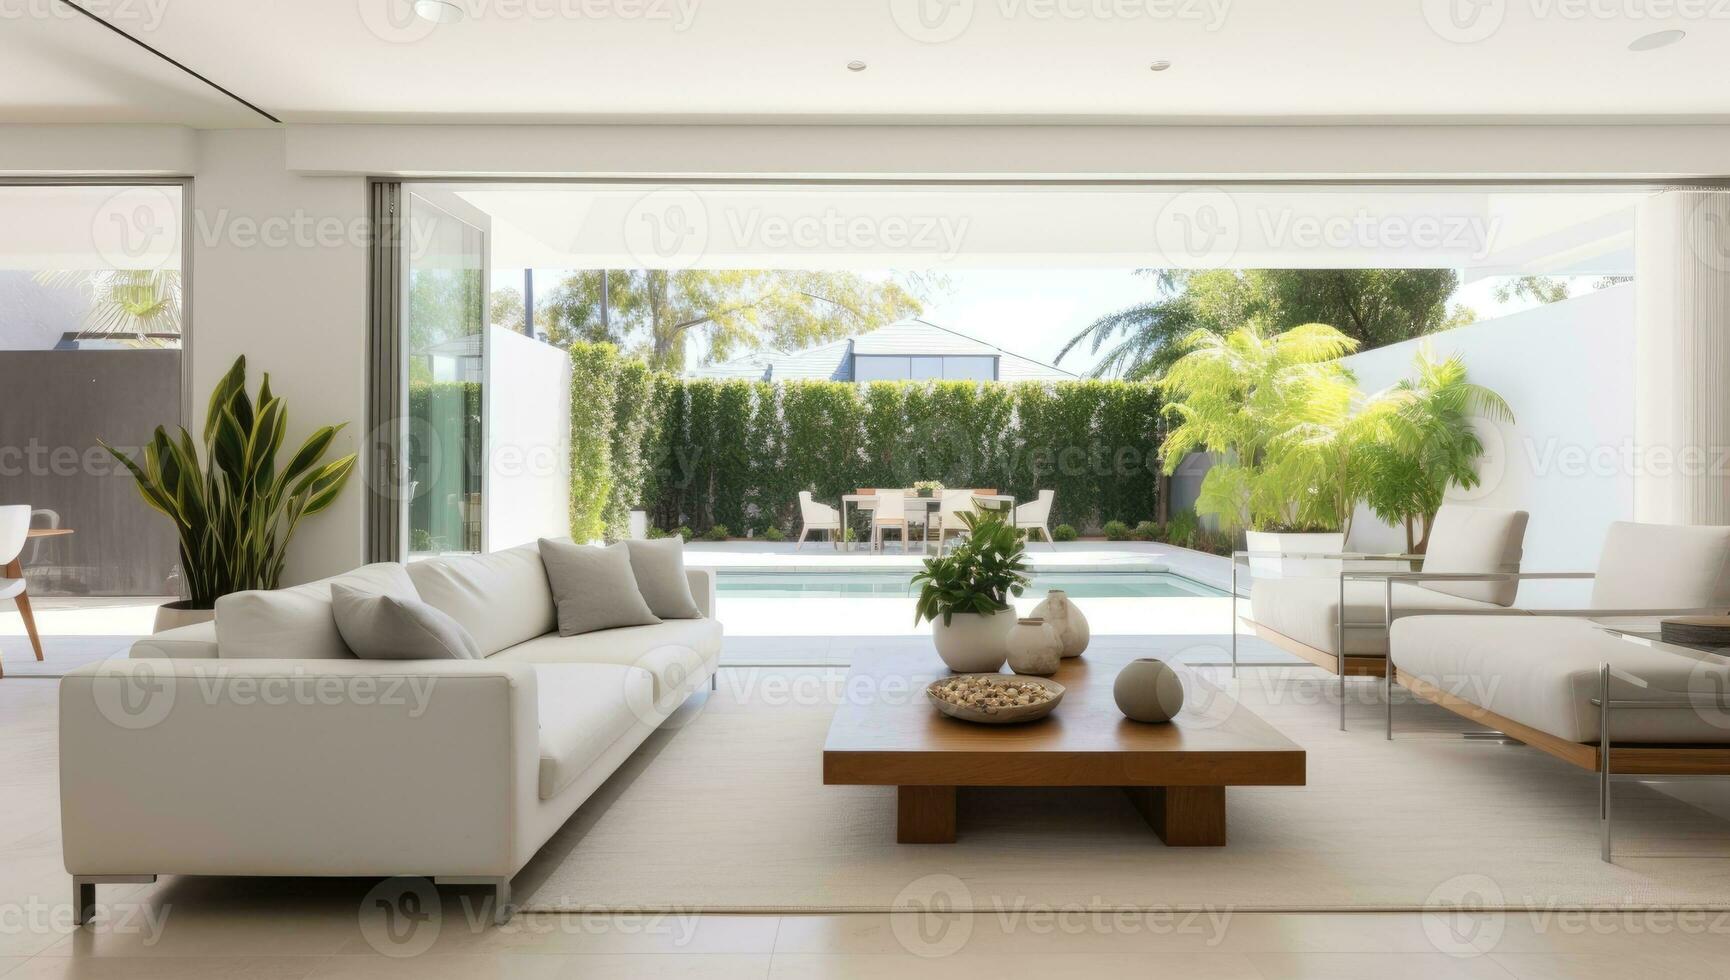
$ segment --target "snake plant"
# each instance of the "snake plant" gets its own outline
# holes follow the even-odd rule
[[[283,571],[287,546],[300,520],[327,508],[338,496],[357,461],[354,453],[330,462],[320,462],[342,426],[325,426],[312,433],[283,467],[276,463],[287,429],[287,409],[282,399],[272,394],[267,372],[254,402],[246,390],[245,356],[238,358],[212,392],[202,434],[204,464],[191,435],[182,426],[176,439],[159,426],[135,460],[104,442],[100,444],[132,473],[145,503],[173,520],[178,534],[182,567],[191,609],[210,609],[221,595],[244,590],[277,588]]]

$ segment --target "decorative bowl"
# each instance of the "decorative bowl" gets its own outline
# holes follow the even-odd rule
[[[1061,684],[1044,677],[1001,674],[966,674],[943,678],[933,682],[926,689],[927,697],[940,713],[959,720],[983,724],[1009,724],[1035,721],[1050,714],[1061,701],[1066,688]],[[1042,687],[1053,694],[1049,700],[1036,704],[1002,707],[991,710],[954,704],[939,697],[936,692],[937,687],[968,681],[982,681],[998,686],[1011,684]]]

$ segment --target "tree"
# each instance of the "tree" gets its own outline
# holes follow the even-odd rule
[[[1542,304],[1557,302],[1568,298],[1569,286],[1567,279],[1540,275],[1524,275],[1506,279],[1495,288],[1493,296],[1500,303],[1507,303],[1516,299],[1526,299]]]
[[[1164,412],[1177,422],[1167,435],[1162,451],[1168,476],[1189,452],[1210,451],[1220,457],[1204,478],[1196,504],[1197,512],[1216,514],[1224,527],[1322,525],[1336,529],[1346,518],[1331,494],[1312,493],[1312,488],[1328,484],[1327,466],[1340,465],[1340,477],[1350,472],[1350,459],[1338,462],[1350,403],[1352,382],[1337,360],[1357,347],[1356,342],[1331,326],[1313,322],[1276,334],[1264,332],[1254,321],[1224,333],[1199,329],[1181,342],[1187,352],[1172,364],[1159,383],[1168,400]],[[1320,427],[1333,426],[1340,434],[1322,439]]]
[[[1077,334],[1058,354],[1058,362],[1073,349],[1086,343],[1093,354],[1109,343],[1114,345],[1090,373],[1091,377],[1158,378],[1185,353],[1179,341],[1197,329],[1223,333],[1253,322],[1258,330],[1273,331],[1290,324],[1319,323],[1331,325],[1365,350],[1456,326],[1473,319],[1470,310],[1446,305],[1459,282],[1456,272],[1444,269],[1347,269],[1343,270],[1269,269],[1265,270],[1142,270],[1155,281],[1155,299],[1103,316]]]
[[[162,346],[177,341],[181,332],[182,276],[177,270],[68,270],[41,272],[36,275],[36,281],[51,288],[88,289],[92,304],[78,336],[126,339],[139,346]]]
[[[1511,408],[1498,393],[1469,381],[1464,361],[1457,355],[1439,361],[1425,345],[1414,357],[1415,377],[1402,380],[1378,398],[1385,404],[1385,436],[1366,453],[1366,501],[1378,517],[1390,524],[1405,526],[1409,554],[1425,552],[1432,522],[1450,485],[1470,489],[1481,483],[1476,466],[1485,449],[1473,426],[1474,416],[1511,424],[1515,420]]]
[[[677,372],[685,366],[687,337],[700,334],[706,359],[723,360],[740,350],[766,345],[793,350],[867,330],[919,313],[922,308],[917,298],[896,282],[872,279],[852,272],[797,270],[612,270],[604,275],[598,270],[585,270],[566,277],[539,310],[552,343],[563,347],[574,341],[611,343],[645,358],[655,368]]]
[[[507,286],[491,289],[489,301],[489,321],[491,325],[521,332],[524,318],[524,301],[522,293],[516,288]]]

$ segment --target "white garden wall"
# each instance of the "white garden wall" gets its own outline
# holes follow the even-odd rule
[[[1514,410],[1516,424],[1482,426],[1488,453],[1482,466],[1483,485],[1472,491],[1452,491],[1448,498],[1465,503],[1527,510],[1530,514],[1523,567],[1530,570],[1593,570],[1607,524],[1633,517],[1633,469],[1627,460],[1634,438],[1634,284],[1627,284],[1427,337],[1354,355],[1346,360],[1365,391],[1376,391],[1406,376],[1418,344],[1429,343],[1438,356],[1462,355],[1472,380],[1499,392]],[[1404,532],[1381,524],[1366,510],[1359,510],[1349,545],[1359,550],[1399,551],[1405,548]]]
[[[546,537],[563,537],[570,534],[569,497],[571,363],[567,352],[510,330],[490,327],[485,389],[488,461],[485,507],[486,550],[500,550]]]

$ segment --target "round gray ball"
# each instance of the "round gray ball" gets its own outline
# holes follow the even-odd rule
[[[1153,658],[1142,658],[1132,661],[1121,669],[1114,683],[1114,697],[1119,708],[1130,720],[1152,723],[1168,722],[1182,709],[1185,693],[1181,678],[1165,661]]]

